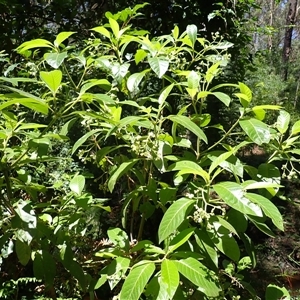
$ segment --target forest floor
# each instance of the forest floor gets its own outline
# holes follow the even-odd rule
[[[285,183],[286,193],[286,200],[279,200],[275,202],[283,215],[285,231],[284,232],[276,231],[276,238],[269,237],[260,239],[257,248],[257,266],[251,275],[252,280],[251,284],[256,290],[265,291],[268,284],[275,284],[281,287],[284,285],[294,299],[300,299],[300,183]],[[264,298],[264,291],[260,297]]]

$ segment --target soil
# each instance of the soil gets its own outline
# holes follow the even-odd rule
[[[261,241],[257,247],[257,266],[252,272],[251,276],[252,286],[259,292],[259,296],[263,299],[266,288],[268,284],[275,284],[281,287],[285,286],[292,296],[297,298],[292,299],[300,299],[300,183],[296,184],[287,183],[285,185],[287,193],[285,201],[280,200],[275,203],[281,211],[283,215],[285,228],[285,232],[273,231],[277,234],[275,238],[268,237]],[[254,242],[256,242],[254,237]]]

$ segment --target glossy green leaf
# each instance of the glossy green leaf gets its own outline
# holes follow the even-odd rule
[[[240,125],[244,131],[255,144],[261,145],[265,143],[269,143],[271,138],[271,135],[270,130],[266,124],[256,119],[252,118],[245,118],[239,122]]]
[[[266,219],[264,216],[263,218],[259,217],[252,216],[248,215],[247,217],[260,231],[269,236],[275,238],[276,236],[272,230],[271,230],[267,224],[265,224]]]
[[[5,102],[0,105],[0,111],[1,111],[7,107],[8,107],[15,104],[19,104],[24,106],[36,112],[39,112],[45,115],[49,114],[48,113],[48,105],[44,102],[29,98],[18,98],[8,101]]]
[[[126,233],[126,232],[119,228],[109,228],[107,232],[108,236],[110,241],[120,248],[125,250],[128,251],[130,246],[129,243],[129,239],[127,234]]]
[[[238,233],[243,233],[247,230],[248,224],[248,222],[244,214],[243,214],[232,208],[228,211],[226,216],[229,223],[232,224],[235,229]]]
[[[198,30],[196,25],[188,25],[186,29],[187,34],[189,38],[192,43],[193,47],[195,43],[197,38],[197,32]]]
[[[20,263],[24,266],[26,266],[28,263],[30,259],[31,255],[31,248],[28,244],[17,239],[15,243],[16,251],[17,256]]]
[[[266,289],[265,300],[282,300],[280,299],[288,300],[292,299],[288,291],[285,287],[280,287],[273,284],[269,284]]]
[[[67,56],[68,56],[67,52],[63,52],[61,53],[48,53],[44,56],[47,63],[52,67],[56,69],[59,68],[64,61]]]
[[[212,81],[214,77],[216,77],[219,72],[220,68],[219,70],[220,63],[218,62],[214,64],[213,64],[207,71],[205,75],[205,78],[208,83],[212,83],[210,82]]]
[[[159,78],[163,78],[161,77],[168,71],[169,65],[169,60],[163,57],[151,57],[153,58],[149,58],[148,61],[151,68],[156,74]]]
[[[195,123],[191,121],[191,119],[185,116],[181,115],[172,115],[168,117],[168,118],[173,121],[194,133],[194,134],[206,143],[208,142],[207,138],[205,134],[200,127],[195,124]]]
[[[179,161],[169,166],[168,170],[177,171],[179,171],[178,176],[186,174],[191,174],[198,175],[204,179],[207,183],[209,180],[209,174],[204,170],[200,166],[200,165],[192,161],[186,160],[182,161]]]
[[[54,70],[50,72],[45,72],[41,71],[40,74],[40,76],[43,81],[47,86],[53,94],[56,94],[61,84],[62,76],[62,72],[59,70]]]
[[[162,280],[167,286],[167,291],[169,298],[169,299],[173,299],[173,297],[176,291],[179,284],[179,274],[177,269],[176,266],[172,260],[164,259],[161,265],[161,276]]]
[[[112,192],[118,179],[122,176],[134,166],[138,161],[139,160],[135,159],[130,161],[122,163],[112,175],[109,179],[108,184],[109,191]]]
[[[142,293],[147,283],[155,270],[155,264],[152,262],[145,261],[141,261],[139,265],[135,267],[135,265],[129,274],[126,278],[121,290],[121,291],[119,298],[121,300],[139,300]]]
[[[127,87],[130,92],[136,94],[139,90],[139,85],[140,83],[143,79],[145,75],[145,72],[141,72],[139,73],[135,73],[129,76],[129,77],[127,81]]]
[[[212,95],[214,95],[216,97],[223,103],[228,107],[230,105],[231,101],[230,95],[229,97],[227,94],[220,92],[213,92]]]
[[[27,223],[27,226],[30,228],[36,228],[37,224],[37,219],[35,215],[35,213],[31,206],[25,201],[19,201],[15,206],[15,211],[16,213],[20,218],[23,222]]]
[[[192,204],[196,203],[195,202],[194,200],[191,200],[187,198],[182,198],[180,199],[175,201],[168,209],[165,213],[163,217],[159,226],[158,232],[159,242],[160,243],[173,233],[186,218],[192,208]]]
[[[93,87],[98,86],[103,89],[107,90],[110,89],[111,85],[109,81],[106,79],[102,79],[96,80],[98,79],[93,79],[85,81],[81,88],[80,93],[82,95],[88,90]]]
[[[37,39],[29,41],[28,41],[21,44],[17,49],[18,52],[21,53],[22,53],[28,50],[35,48],[40,48],[44,47],[49,48],[53,48],[53,47],[52,43],[44,39]]]
[[[162,300],[169,300],[168,288],[167,284],[163,281],[161,276],[157,276],[159,275],[157,273],[156,276],[153,277],[148,284],[146,289],[145,294],[149,299]]]
[[[82,195],[81,194],[84,188],[85,184],[85,177],[81,175],[75,175],[70,182],[69,186],[72,191],[78,195]]]
[[[202,263],[191,257],[190,258],[173,261],[180,273],[194,284],[196,285],[197,289],[209,297],[215,297],[219,296],[219,292],[221,291],[220,287],[213,272],[206,268]]]
[[[245,196],[253,202],[259,205],[262,209],[266,216],[268,216],[272,221],[275,226],[279,229],[283,231],[284,229],[282,216],[277,207],[268,199],[258,194],[250,193],[246,193],[246,195]]]
[[[95,27],[90,30],[92,30],[97,32],[101,34],[110,39],[111,37],[111,33],[103,26],[98,26],[100,27]]]
[[[190,238],[193,234],[195,230],[195,228],[188,228],[179,232],[170,242],[168,250],[169,253],[173,252],[182,245],[190,239]]]
[[[198,73],[194,71],[191,71],[188,76],[187,78],[188,80],[188,88],[191,89],[196,89],[198,91],[200,79],[200,77]]]
[[[109,18],[109,22],[112,30],[115,37],[116,38],[118,39],[120,36],[120,28],[118,22],[112,18]]]
[[[247,101],[249,104],[252,100],[252,92],[248,86],[243,83],[240,82],[239,84],[240,92],[245,95],[247,96]]]
[[[213,159],[211,157],[212,161],[212,162],[209,169],[209,173],[211,174],[214,170],[216,168],[219,166],[231,156],[232,156],[233,152],[234,151],[231,151],[223,153],[222,154],[218,156]]]
[[[77,140],[72,149],[72,154],[74,154],[79,147],[82,146],[83,142],[84,144],[88,138],[93,135],[99,132],[100,130],[101,129],[96,129],[88,132],[79,139]]]
[[[217,270],[218,266],[218,254],[216,250],[215,251],[215,246],[210,239],[206,230],[206,229],[201,228],[203,229],[196,229],[195,234],[195,239],[197,244],[199,248],[199,253],[204,257],[205,257],[209,267],[210,265],[212,269]]]
[[[237,262],[240,258],[240,249],[235,239],[232,235],[229,235],[229,231],[220,224],[214,224],[215,228],[215,232],[209,232],[208,234],[210,238],[217,248],[219,250],[225,255],[231,259]]]
[[[288,129],[290,121],[290,114],[288,112],[281,110],[279,115],[277,119],[276,126],[277,130],[282,134],[284,134]]]
[[[158,102],[160,106],[163,106],[166,100],[174,86],[173,82],[172,84],[166,87],[161,93],[158,99]]]
[[[147,57],[147,53],[146,51],[142,49],[138,49],[136,52],[135,57],[135,61],[136,65],[137,65]]]
[[[61,43],[62,43],[72,35],[77,32],[62,32],[58,34],[54,42],[54,45],[57,47],[59,47]]]
[[[300,120],[296,122],[295,122],[293,126],[292,127],[292,135],[298,134],[300,131]]]
[[[231,207],[242,213],[257,216],[262,216],[262,212],[259,206],[253,203],[248,199],[245,196],[242,186],[234,182],[223,182],[213,186],[214,189],[223,201]]]

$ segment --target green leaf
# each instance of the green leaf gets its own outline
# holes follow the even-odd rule
[[[23,222],[27,223],[27,226],[30,228],[36,228],[37,224],[37,219],[35,215],[35,213],[31,206],[25,201],[19,201],[15,207],[15,211],[16,213],[20,218]]]
[[[137,94],[139,90],[139,85],[143,78],[144,78],[145,74],[145,72],[141,72],[139,73],[135,73],[129,76],[129,77],[127,81],[127,86],[128,90],[132,93]]]
[[[285,287],[281,287],[271,284],[270,283],[267,287],[266,291],[265,300],[279,300],[283,299],[285,300],[289,300],[291,299],[290,295],[288,291]]]
[[[232,156],[232,155],[234,151],[231,151],[223,153],[214,159],[213,159],[209,169],[209,174],[211,174],[215,168],[219,166],[231,156]]]
[[[56,69],[60,67],[64,60],[68,55],[67,52],[64,52],[60,53],[46,53],[44,56],[47,63],[52,67]]]
[[[69,186],[72,191],[78,195],[82,195],[81,194],[85,185],[85,177],[81,175],[75,175],[70,182]]]
[[[211,83],[211,81],[212,81],[214,77],[216,77],[219,72],[220,68],[219,70],[220,63],[218,62],[217,62],[208,69],[205,75],[205,80],[206,78],[207,83]]]
[[[97,27],[95,27],[90,30],[92,30],[97,32],[103,35],[109,39],[111,39],[111,34],[105,27],[101,26]]]
[[[112,192],[116,183],[117,180],[133,167],[138,161],[139,160],[135,159],[130,161],[122,163],[112,175],[109,179],[108,184],[109,191]]]
[[[106,79],[102,79],[96,80],[98,79],[93,79],[85,81],[81,88],[80,93],[82,95],[88,90],[93,87],[96,86],[100,86],[100,88],[105,89],[105,90],[110,89],[111,85],[109,81]]]
[[[191,119],[185,116],[181,115],[172,115],[168,117],[171,121],[175,122],[180,125],[194,133],[194,134],[202,140],[207,144],[208,142],[207,138],[205,134],[200,127],[195,124],[195,123],[191,121]]]
[[[195,202],[194,200],[191,200],[187,198],[181,198],[173,203],[168,209],[165,213],[163,217],[159,226],[158,232],[159,242],[160,243],[173,233],[186,218],[192,208],[192,204],[196,203]]]
[[[292,135],[298,134],[300,131],[300,120],[296,122],[295,122],[293,126],[292,127]]]
[[[191,71],[188,76],[187,78],[188,80],[188,88],[191,89],[196,89],[198,91],[200,79],[200,77],[197,72],[193,71]]]
[[[223,103],[228,107],[230,105],[231,101],[230,95],[229,97],[227,94],[220,92],[213,92],[212,95],[214,95],[216,97]]]
[[[271,135],[270,130],[266,124],[256,119],[252,118],[245,118],[247,119],[240,120],[239,123],[241,127],[244,131],[255,144],[261,145],[264,143],[269,143],[271,138]]]
[[[197,30],[198,30],[196,25],[188,25],[186,29],[187,34],[189,38],[192,43],[192,44],[194,48],[195,41],[196,43],[197,35]]]
[[[62,78],[62,72],[59,70],[54,70],[50,72],[45,72],[41,71],[40,74],[41,79],[46,83],[47,87],[50,89],[53,94],[56,94],[60,86]]]
[[[196,285],[197,289],[209,297],[218,297],[221,290],[213,272],[211,271],[198,261],[190,256],[190,258],[174,261],[174,263],[180,273],[194,284]]]
[[[129,251],[130,246],[129,243],[129,239],[127,233],[119,228],[109,228],[107,232],[109,239],[111,242],[118,246],[126,251]]]
[[[166,87],[161,93],[158,99],[158,104],[159,102],[160,107],[163,106],[164,102],[165,104],[165,101],[169,95],[174,86],[173,82],[172,84]]]
[[[173,36],[175,40],[178,39],[179,35],[179,30],[178,26],[175,26],[173,30],[172,31]]]
[[[176,235],[171,241],[169,245],[168,251],[169,253],[173,252],[187,241],[189,240],[189,239],[193,234],[195,230],[195,228],[187,228]]]
[[[161,276],[162,280],[167,286],[167,291],[169,298],[169,299],[173,299],[173,297],[176,291],[179,284],[179,274],[177,269],[176,266],[172,260],[164,259],[161,265]]]
[[[58,46],[76,32],[62,32],[58,34],[54,42],[54,44],[56,47],[60,47]]]
[[[31,248],[28,244],[21,241],[17,239],[16,242],[16,252],[19,262],[24,266],[26,266],[30,259],[31,255]]]
[[[248,86],[243,83],[240,82],[239,84],[240,92],[245,95],[247,100],[247,104],[249,104],[252,100],[252,92]],[[242,98],[245,99],[245,97]]]
[[[144,60],[145,57],[147,57],[147,53],[146,51],[142,49],[138,49],[136,52],[135,57],[135,62],[137,66],[142,60]]]
[[[101,130],[99,129],[95,129],[93,130],[88,132],[83,136],[79,139],[77,140],[72,149],[72,154],[71,152],[72,156],[80,146],[91,136],[99,132]]]
[[[163,57],[153,57],[148,59],[149,64],[152,70],[156,73],[159,78],[163,78],[162,77],[167,71],[169,67],[169,60]]]
[[[208,232],[208,234],[210,238],[217,248],[224,254],[232,260],[237,262],[240,258],[240,250],[239,246],[233,236],[228,234],[229,231],[226,228],[219,224],[214,224],[215,230],[215,232]]]
[[[168,170],[177,171],[179,171],[178,176],[180,176],[184,174],[191,174],[198,175],[201,177],[207,182],[209,181],[209,174],[200,167],[199,164],[189,160],[185,160],[183,161],[179,161],[169,166]]]
[[[120,36],[120,30],[119,25],[117,21],[111,18],[109,18],[109,22],[112,30],[115,37],[116,38],[118,39]]]
[[[139,300],[142,293],[147,283],[155,270],[155,264],[152,262],[145,261],[141,261],[139,265],[138,266],[134,266],[133,268],[125,280],[125,281],[122,287],[119,300]]]
[[[40,48],[44,47],[49,48],[53,48],[53,47],[52,43],[44,39],[37,39],[33,40],[25,42],[19,46],[16,50],[20,53],[22,53],[28,50],[35,48]]]
[[[284,231],[283,220],[282,216],[277,207],[268,199],[258,194],[250,193],[246,193],[246,197],[253,202],[259,205],[262,209],[266,216],[268,216],[276,227],[281,230]]]
[[[284,134],[288,129],[290,121],[290,114],[288,112],[281,110],[279,115],[277,119],[276,126],[277,130],[282,134]]]
[[[9,101],[7,101],[0,105],[0,111],[1,111],[7,107],[8,107],[15,104],[19,104],[24,106],[34,111],[42,113],[45,115],[49,114],[48,113],[48,105],[44,102],[37,100],[29,98],[17,98]]]
[[[227,221],[231,224],[232,224],[235,229],[238,233],[243,233],[247,230],[248,224],[248,222],[244,214],[243,214],[232,208],[231,208],[227,214]]]
[[[242,213],[257,216],[262,216],[262,212],[259,206],[253,203],[248,199],[245,196],[244,190],[243,190],[242,186],[234,182],[223,182],[213,186],[214,189],[223,201],[231,207]]]
[[[206,261],[211,268],[217,271],[218,265],[218,254],[216,250],[215,251],[215,246],[212,242],[208,235],[208,233],[205,229],[201,228],[203,229],[196,229],[195,234],[195,239],[197,244],[199,248],[199,254],[207,259],[206,260]]]

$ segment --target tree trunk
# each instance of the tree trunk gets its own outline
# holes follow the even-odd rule
[[[289,0],[287,6],[288,4],[288,9],[286,19],[286,28],[284,40],[283,51],[282,62],[283,60],[283,79],[286,81],[288,77],[288,67],[289,59],[292,49],[292,42],[293,32],[294,26],[296,21],[297,13],[298,0]]]

